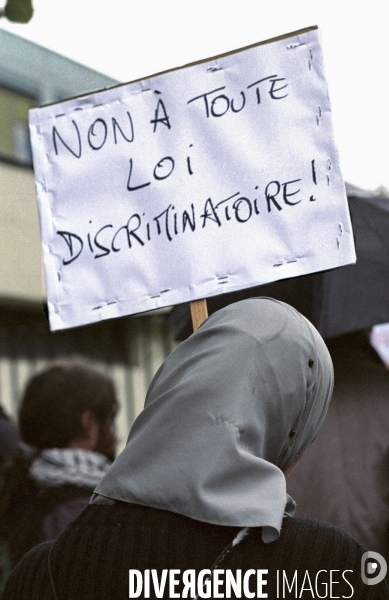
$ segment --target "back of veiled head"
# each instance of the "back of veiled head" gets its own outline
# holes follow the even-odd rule
[[[280,520],[288,502],[283,472],[299,457],[313,440],[324,418],[332,391],[333,375],[331,360],[324,342],[313,326],[291,306],[268,298],[254,298],[233,304],[215,313],[168,357],[152,381],[146,399],[145,408],[134,424],[125,449],[96,490],[100,494],[114,498],[166,509],[211,523],[232,525],[273,527],[279,531]]]

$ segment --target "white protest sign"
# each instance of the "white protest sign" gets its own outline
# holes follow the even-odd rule
[[[30,111],[30,123],[51,328],[55,330],[167,306],[356,262],[345,191],[333,138],[330,107],[317,28],[311,29],[138,81]]]

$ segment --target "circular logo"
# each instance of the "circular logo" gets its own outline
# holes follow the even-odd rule
[[[363,554],[361,561],[361,575],[363,583],[367,585],[374,585],[379,583],[385,578],[387,571],[387,565],[386,561],[379,553],[372,551],[368,551]]]

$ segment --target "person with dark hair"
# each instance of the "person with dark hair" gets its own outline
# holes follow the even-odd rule
[[[116,441],[113,423],[117,408],[117,404],[113,381],[83,361],[74,359],[72,360],[55,362],[29,380],[23,395],[19,412],[19,429],[22,440],[27,444],[39,450],[54,448],[82,448],[102,453],[110,460],[114,458]]]
[[[19,437],[17,426],[11,418],[7,415],[2,406],[0,406],[0,466],[8,462],[18,453]]]
[[[53,539],[88,505],[92,491],[105,473],[114,458],[116,441],[114,421],[118,406],[113,381],[79,358],[54,362],[30,378],[24,391],[19,411],[19,428],[22,445],[21,452],[5,474],[2,493],[0,497],[0,539],[6,540],[11,565],[15,565],[27,551],[40,542]]]
[[[315,328],[289,305],[267,298],[253,298],[228,306],[213,314],[165,360],[149,386],[144,409],[132,426],[126,446],[97,486],[91,504],[54,542],[42,544],[28,553],[10,575],[2,600],[122,600],[126,598],[225,598],[230,597],[307,598],[317,597],[389,600],[389,591],[385,580],[369,586],[361,580],[362,547],[342,531],[322,523],[294,518],[294,501],[287,495],[285,478],[314,439],[324,419],[332,393],[333,370],[329,352]]]

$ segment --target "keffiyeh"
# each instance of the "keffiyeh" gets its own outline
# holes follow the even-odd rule
[[[67,484],[88,488],[93,490],[107,471],[111,464],[105,456],[99,453],[78,448],[52,448],[42,451],[40,454],[32,463],[29,471],[30,475],[36,482],[45,487],[56,487]]]

